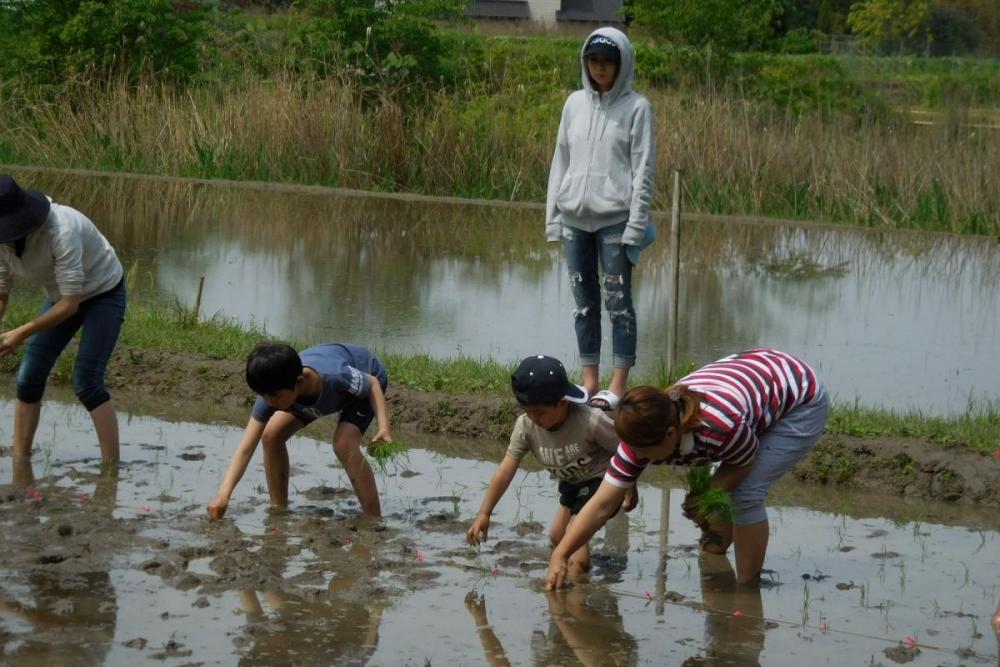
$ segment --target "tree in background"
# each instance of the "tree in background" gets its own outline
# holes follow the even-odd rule
[[[637,26],[641,27],[653,35],[685,43],[697,47],[711,47],[718,50],[731,51],[751,49],[765,45],[773,36],[776,20],[783,14],[785,3],[780,0],[633,0],[630,10],[631,18]]]
[[[816,29],[827,34],[846,34],[849,30],[847,19],[852,3],[856,0],[821,0],[817,10]]]
[[[387,0],[375,2],[371,0],[302,0],[294,5],[295,11],[304,12],[309,18],[302,30],[303,55],[334,66],[347,66],[349,73],[360,80],[372,83],[396,85],[440,80],[448,69],[448,51],[436,22],[441,19],[454,20],[464,15],[468,0]]]
[[[200,41],[207,31],[207,17],[210,9],[203,3],[192,0],[185,2],[166,0],[33,0],[29,2],[0,3],[0,48],[5,56],[0,61],[0,78],[25,77],[35,82],[54,83],[81,76],[94,77],[104,80],[113,75],[125,75],[133,79],[145,70],[180,79],[190,77],[198,70],[201,59]]]
[[[927,26],[930,16],[931,0],[863,0],[852,5],[848,19],[849,24],[855,34],[871,45],[892,45],[901,53],[909,40],[922,36],[929,39],[930,35]]]

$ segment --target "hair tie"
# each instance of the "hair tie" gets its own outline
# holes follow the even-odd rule
[[[681,392],[675,390],[668,393],[668,397],[671,401],[676,403],[681,400]]]

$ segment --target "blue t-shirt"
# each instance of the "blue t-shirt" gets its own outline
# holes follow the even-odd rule
[[[378,378],[384,386],[387,377],[385,366],[369,349],[354,345],[329,343],[310,347],[300,353],[303,366],[311,368],[321,376],[323,383],[321,392],[315,403],[307,405],[296,402],[287,411],[305,423],[309,423],[322,416],[338,413],[349,403],[358,399],[367,399],[370,387],[368,379],[369,374]],[[252,417],[265,424],[277,410],[269,406],[262,397],[258,396],[253,406]]]

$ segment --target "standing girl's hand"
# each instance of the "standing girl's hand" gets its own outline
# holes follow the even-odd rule
[[[998,605],[997,609],[992,619],[991,623],[994,630],[1000,636],[1000,605]]]
[[[546,576],[545,587],[547,591],[553,591],[558,590],[565,586],[568,569],[568,559],[560,554],[558,550],[554,550],[550,558],[550,562]]]
[[[21,334],[19,329],[14,329],[0,335],[0,356],[5,356],[14,352],[24,341],[24,336]]]
[[[467,540],[470,545],[476,546],[487,539],[490,522],[490,516],[480,512],[477,516],[472,525],[467,532]]]

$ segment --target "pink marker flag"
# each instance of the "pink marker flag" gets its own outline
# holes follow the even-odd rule
[[[645,593],[644,594],[647,600],[651,601],[653,600],[653,596],[650,591],[645,591]]]
[[[149,506],[148,505],[144,505],[140,508],[143,513],[149,513],[151,510]]]
[[[497,564],[493,564],[491,567],[491,573],[495,575],[498,574],[499,569]]]
[[[916,639],[912,635],[908,635],[904,641],[908,648],[913,648],[917,647],[918,643]]]
[[[416,549],[415,551],[417,559],[420,562],[424,562],[424,556],[420,549]]]
[[[739,617],[743,615],[743,611],[742,613],[740,610],[736,610],[732,612],[732,616],[737,617]]]

